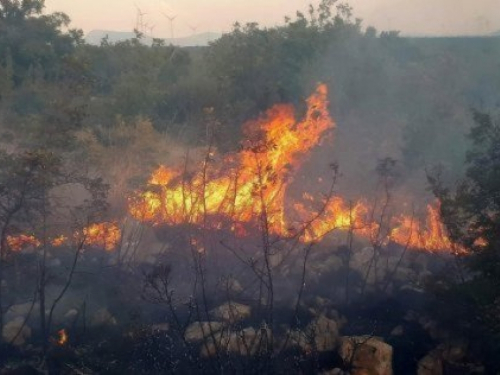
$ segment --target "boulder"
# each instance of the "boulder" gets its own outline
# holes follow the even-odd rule
[[[8,320],[12,320],[19,317],[26,318],[30,312],[31,311],[32,313],[38,311],[39,307],[39,303],[32,304],[32,302],[28,302],[22,304],[12,305],[7,311],[5,315],[5,319]]]
[[[331,319],[328,319],[326,316],[322,315],[312,321],[306,328],[305,332],[307,337],[311,338],[311,342],[315,344],[314,345],[315,349],[319,352],[332,351],[336,349],[339,337],[339,332],[337,322]]]
[[[428,354],[420,360],[418,364],[417,375],[443,375],[443,362],[441,357],[438,351],[433,351]]]
[[[30,338],[32,334],[31,328],[26,324],[24,324],[24,318],[18,317],[4,325],[2,332],[3,341],[10,342],[14,339],[13,344],[17,346],[21,346],[25,344],[26,340]]]
[[[393,375],[392,364],[393,348],[388,344],[379,338],[367,336],[358,336],[354,337],[342,337],[339,353],[344,362],[349,369],[351,375]]]
[[[249,306],[234,302],[226,302],[226,303],[216,308],[211,311],[211,315],[216,319],[226,321],[224,322],[234,323],[247,318],[251,316],[251,307]]]
[[[310,353],[314,351],[321,352],[334,351],[337,347],[339,339],[338,324],[334,320],[328,319],[326,316],[322,315],[310,322],[304,330],[300,330],[288,331],[287,337],[282,344],[282,346],[287,348],[294,347],[299,347],[304,353]]]
[[[444,372],[444,364],[446,363],[450,365],[462,365],[462,362],[466,356],[468,347],[467,341],[462,340],[452,340],[448,342],[440,345],[429,353],[419,361],[417,375],[442,375]]]
[[[268,349],[267,343],[268,343],[271,337],[272,333],[269,328],[263,328],[256,330],[252,327],[248,327],[239,331],[222,331],[215,335],[215,343],[213,338],[209,337],[206,342],[202,344],[200,356],[207,357],[215,356],[217,349],[222,352],[245,356],[254,355]]]
[[[212,321],[214,322],[195,322],[189,325],[186,330],[184,336],[186,341],[190,342],[194,342],[201,341],[215,333],[217,333],[221,331],[223,327],[223,323]]]

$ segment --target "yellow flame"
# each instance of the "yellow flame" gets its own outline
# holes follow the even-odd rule
[[[379,223],[369,219],[369,205],[363,201],[348,203],[339,197],[331,197],[325,202],[319,202],[309,193],[304,193],[302,201],[290,204],[292,210],[285,213],[285,198],[287,189],[293,179],[293,173],[303,158],[318,144],[326,131],[334,128],[335,124],[328,113],[327,86],[321,83],[307,101],[307,110],[302,120],[295,119],[295,111],[292,105],[278,105],[268,110],[265,116],[246,124],[244,128],[247,139],[244,143],[240,152],[222,157],[220,163],[215,163],[215,156],[211,151],[194,176],[186,178],[180,169],[162,166],[153,172],[146,190],[137,192],[129,199],[129,212],[137,220],[155,225],[169,225],[192,224],[215,229],[227,228],[240,236],[246,233],[245,227],[265,223],[271,233],[285,237],[300,234],[303,242],[317,241],[333,230],[350,230],[359,235],[372,239],[380,234]],[[401,216],[391,222],[392,230],[388,238],[379,240],[392,241],[405,246],[433,251],[445,249],[457,249],[448,236],[439,216],[439,208],[428,205],[425,224],[406,216]],[[302,224],[293,225],[290,214]],[[313,206],[323,206],[319,210]]]
[[[69,338],[67,333],[65,329],[62,329],[58,331],[58,338],[57,342],[60,346],[64,346],[68,341]]]
[[[121,240],[121,231],[116,223],[105,222],[103,223],[94,223],[83,229],[83,232],[85,236],[85,243],[86,245],[99,247],[104,249],[107,251],[111,251],[115,250],[118,246]]]

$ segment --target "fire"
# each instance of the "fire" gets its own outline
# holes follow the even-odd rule
[[[326,131],[334,128],[335,124],[328,112],[327,87],[321,84],[307,100],[307,110],[302,120],[296,120],[294,108],[289,105],[277,105],[267,111],[266,115],[244,125],[247,140],[242,145],[241,152],[219,157],[210,149],[196,174],[188,178],[182,169],[161,166],[152,173],[146,190],[136,192],[129,200],[129,212],[137,220],[156,226],[189,224],[214,229],[228,228],[238,235],[244,235],[246,228],[257,225],[264,225],[271,234],[287,237],[298,235],[303,242],[317,241],[334,230],[347,230],[370,239],[380,235],[379,224],[369,218],[370,206],[363,201],[350,203],[335,195],[319,203],[309,194],[304,194],[303,201],[286,204],[287,189],[293,180],[294,172],[300,165],[305,156],[320,142]],[[390,223],[393,228],[387,238],[379,239],[386,243],[390,241],[406,246],[433,251],[456,248],[448,236],[439,216],[439,209],[429,205],[427,209],[427,218],[424,224],[413,218],[405,216],[398,217]]]
[[[67,333],[65,329],[62,329],[58,331],[58,338],[57,342],[60,346],[64,346],[68,341],[69,338]]]
[[[439,213],[440,206],[439,202],[435,207],[431,205],[427,205],[427,217],[425,226],[414,217],[404,216],[398,218],[390,235],[390,240],[404,246],[411,248],[424,249],[433,252],[445,249],[452,250],[457,253],[462,253],[466,250],[452,242],[448,235]]]
[[[31,246],[35,248],[39,247],[42,243],[33,235],[20,234],[20,235],[11,236],[11,235],[7,236],[6,240],[8,245],[11,250],[17,252],[22,250],[27,247]]]
[[[121,240],[121,231],[119,227],[114,223],[104,222],[106,223],[98,223],[92,224],[82,230],[85,237],[85,244],[92,246],[101,247],[107,251],[111,251],[115,250],[118,246]]]
[[[237,228],[238,224],[256,222],[264,216],[271,232],[277,234],[285,234],[287,227],[284,212],[286,190],[292,179],[292,173],[300,164],[300,156],[308,153],[320,140],[325,131],[334,127],[334,123],[328,114],[327,89],[325,85],[320,85],[307,101],[308,108],[303,120],[296,121],[293,107],[289,105],[278,105],[269,110],[263,117],[246,125],[249,141],[243,145],[241,152],[223,157],[218,168],[213,163],[214,155],[208,155],[197,174],[188,181],[183,175],[182,171],[162,166],[155,171],[149,181],[150,188],[146,191],[137,193],[129,202],[130,214],[138,220],[156,225],[164,224],[175,225],[186,223],[208,226],[219,229],[225,222],[230,227]],[[208,217],[217,217],[217,220],[207,220]]]
[[[91,246],[100,247],[108,251],[112,251],[116,249],[121,240],[121,231],[116,223],[105,222],[103,223],[95,223],[90,225],[83,229],[83,233],[85,236],[85,244]],[[20,234],[18,235],[8,235],[6,238],[7,245],[13,252],[18,252],[29,247],[38,248],[42,246],[42,241],[34,235]],[[60,247],[68,244],[70,239],[64,235],[59,235],[48,240],[49,244],[54,247]],[[73,234],[74,241],[81,237],[78,231]]]
[[[63,235],[59,235],[51,240],[51,245],[55,247],[60,247],[66,244],[68,240],[68,238],[67,237]]]
[[[335,230],[350,230],[368,234],[373,225],[364,221],[368,211],[366,204],[359,202],[350,204],[339,197],[332,197],[323,203],[320,212],[315,212],[305,207],[304,203],[297,203],[293,206],[302,219],[307,218],[303,227],[304,234],[302,240],[306,242],[310,242],[319,240],[329,233]]]

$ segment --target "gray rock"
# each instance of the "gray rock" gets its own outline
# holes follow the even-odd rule
[[[249,306],[234,302],[228,302],[210,311],[212,316],[216,319],[226,321],[224,322],[234,323],[244,319],[250,317],[251,313],[251,307]]]
[[[184,336],[186,341],[190,342],[194,342],[201,341],[207,337],[211,336],[212,334],[220,332],[223,328],[223,324],[219,322],[214,321],[212,322],[195,322],[189,325],[187,328]]]
[[[32,334],[31,328],[26,324],[23,326],[24,322],[24,318],[18,317],[4,325],[2,332],[3,341],[10,342],[14,339],[13,344],[17,346],[21,346],[25,344],[26,340],[30,338]]]
[[[269,328],[263,328],[256,330],[252,327],[248,327],[239,331],[222,331],[215,335],[215,342],[210,336],[206,342],[202,344],[200,356],[207,357],[211,357],[216,355],[217,350],[226,353],[238,354],[244,356],[254,355],[259,352],[268,350],[267,345],[271,337],[272,333]]]
[[[308,337],[312,338],[316,349],[318,352],[333,351],[337,346],[338,341],[339,337],[339,332],[337,322],[331,319],[328,319],[326,316],[322,315],[312,321],[306,328],[305,332]]]
[[[392,365],[393,347],[384,342],[379,338],[367,336],[357,336],[355,337],[342,337],[339,353],[344,362],[352,366],[350,370],[350,375],[393,375]]]
[[[32,313],[39,310],[39,303],[32,304],[32,302],[26,302],[26,303],[14,305],[10,307],[7,311],[5,315],[5,319],[8,320],[12,320],[18,317],[26,318],[30,311],[30,309]]]
[[[443,363],[441,357],[437,351],[433,351],[428,354],[420,360],[418,364],[417,375],[443,375]]]

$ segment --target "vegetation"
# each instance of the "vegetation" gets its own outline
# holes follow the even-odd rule
[[[0,0],[0,367],[15,358],[24,361],[28,355],[44,358],[41,366],[54,373],[64,373],[62,365],[100,372],[168,373],[202,371],[209,373],[314,373],[335,368],[356,371],[356,352],[383,335],[399,350],[396,371],[416,370],[420,359],[433,350],[441,352],[439,361],[456,364],[439,345],[452,339],[434,334],[425,320],[431,316],[456,339],[466,338],[471,348],[461,363],[481,362],[488,370],[498,371],[500,291],[500,175],[500,126],[494,121],[500,100],[500,45],[496,38],[403,38],[395,31],[380,32],[354,18],[351,7],[328,0],[271,28],[236,23],[232,31],[206,47],[180,48],[156,39],[146,46],[140,33],[126,42],[111,43],[105,37],[99,46],[87,45],[80,30],[71,29],[67,14],[44,14],[44,0]],[[214,151],[247,151],[256,157],[276,145],[255,143],[242,125],[279,103],[294,103],[299,117],[307,111],[304,102],[319,81],[329,86],[329,109],[337,123],[339,141],[334,151],[325,146],[310,167],[334,172],[333,182],[317,212],[320,217],[338,189],[346,189],[353,199],[371,194],[376,202],[370,216],[379,225],[366,242],[355,237],[360,230],[351,223],[346,237],[332,244],[299,244],[299,234],[276,236],[270,228],[273,216],[264,197],[266,189],[284,184],[263,166],[253,185],[261,211],[256,228],[250,228],[258,243],[230,242],[231,234],[217,227],[224,239],[214,237],[203,218],[201,227],[182,226],[183,235],[158,224],[148,228],[125,214],[128,200],[158,164],[182,160],[185,168],[176,177],[184,192],[206,199],[207,178],[216,173]],[[394,205],[409,207],[408,198],[425,196],[423,172],[428,172],[433,193],[441,202],[441,213],[451,237],[468,255],[447,258],[415,253],[389,242]],[[105,242],[89,245],[90,224],[122,218],[123,237],[116,240],[118,250],[111,255]],[[356,336],[348,357],[334,353],[340,342],[326,343],[323,331],[335,336],[345,323],[342,314],[350,314],[349,334]],[[56,327],[70,327],[74,351],[58,343]],[[19,350],[30,335],[28,319],[36,313],[35,348]],[[11,238],[23,232],[33,252],[15,251]],[[401,323],[419,340],[400,342],[393,326]],[[13,307],[27,306],[26,318],[17,323]],[[316,182],[306,175],[299,182],[316,193]],[[216,329],[211,321],[218,311],[225,325]],[[400,278],[402,272],[416,280],[410,289]],[[193,171],[189,160],[202,160],[203,171]],[[187,338],[193,331],[203,337],[200,346]],[[62,248],[54,241],[61,232],[69,239]],[[431,283],[426,275],[433,267],[439,270]],[[149,324],[165,318],[169,327]],[[441,174],[429,173],[435,165],[441,165]],[[152,187],[154,193],[164,193],[160,184]],[[431,295],[431,307],[419,303]],[[98,307],[107,302],[112,313]],[[142,248],[152,257],[140,257]],[[424,283],[430,293],[420,294]],[[356,210],[349,202],[349,217]]]

